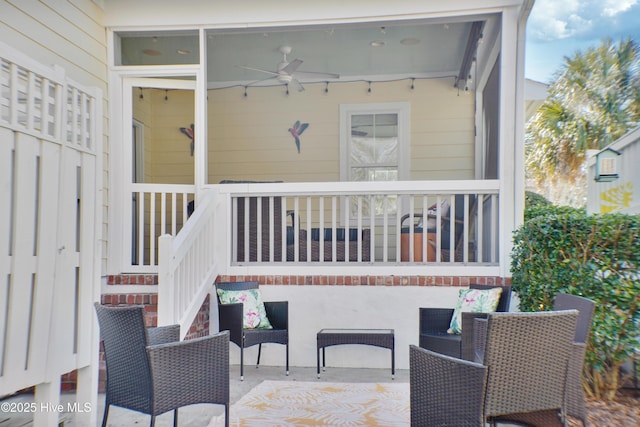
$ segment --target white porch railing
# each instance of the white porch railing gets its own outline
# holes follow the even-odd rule
[[[282,184],[264,183],[228,184],[220,187],[220,192],[228,194],[231,236],[229,244],[231,265],[248,265],[280,263],[327,265],[339,263],[399,263],[408,265],[434,263],[493,265],[498,264],[498,180],[479,181],[424,181],[357,183],[318,183]]]
[[[125,242],[130,242],[130,249],[122,252],[126,255],[123,263],[132,272],[157,272],[158,262],[158,252],[157,241],[160,236],[166,234],[176,235],[181,230],[189,216],[189,204],[194,198],[195,189],[194,185],[159,184],[149,184],[137,183],[131,185],[131,205],[130,227],[125,227],[125,230],[130,230],[130,239],[125,239]]]

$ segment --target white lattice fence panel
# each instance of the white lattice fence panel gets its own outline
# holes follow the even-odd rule
[[[61,108],[61,94],[62,80],[53,78],[48,78],[37,72],[17,64],[6,58],[0,58],[0,123],[12,128],[36,135],[43,138],[56,138],[59,132]]]
[[[9,394],[26,387],[36,386],[36,397],[42,402],[54,403],[59,397],[60,375],[78,369],[78,395],[95,402],[96,375],[91,373],[94,366],[97,375],[97,334],[92,302],[98,298],[97,245],[99,225],[98,190],[102,166],[99,159],[100,112],[101,94],[97,91],[85,88],[65,78],[63,70],[44,67],[0,44],[0,185],[0,395]],[[34,414],[34,425],[57,425],[57,414],[38,412]],[[80,425],[89,423],[87,416]]]

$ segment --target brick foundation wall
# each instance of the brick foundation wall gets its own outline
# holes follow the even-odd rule
[[[256,281],[262,285],[333,285],[356,286],[455,286],[466,287],[473,283],[478,284],[501,285],[510,285],[512,279],[503,277],[467,276],[350,276],[339,275],[331,276],[322,276],[318,275],[308,276],[269,275],[264,276],[219,276],[215,282],[227,282]]]

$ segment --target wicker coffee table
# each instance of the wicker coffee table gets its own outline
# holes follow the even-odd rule
[[[391,366],[392,380],[395,375],[395,353],[394,348],[395,346],[394,329],[322,329],[317,334],[317,377],[320,378],[320,353],[322,349],[322,365],[323,371],[326,370],[326,363],[325,348],[331,346],[349,344],[356,344],[367,345],[391,349]]]

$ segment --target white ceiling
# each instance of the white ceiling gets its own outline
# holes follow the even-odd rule
[[[284,45],[292,47],[292,52],[287,58],[289,62],[297,58],[303,61],[297,71],[334,73],[340,75],[340,81],[408,76],[417,78],[426,77],[455,76],[459,73],[473,20],[496,20],[493,16],[475,17],[460,17],[456,22],[428,21],[405,23],[372,23],[358,25],[310,26],[302,28],[235,30],[207,30],[207,64],[209,87],[216,87],[253,82],[270,76],[261,72],[242,69],[237,66],[245,66],[276,71],[283,57],[278,48]],[[198,63],[198,31],[182,32],[136,33],[120,33],[123,64],[147,64]]]

